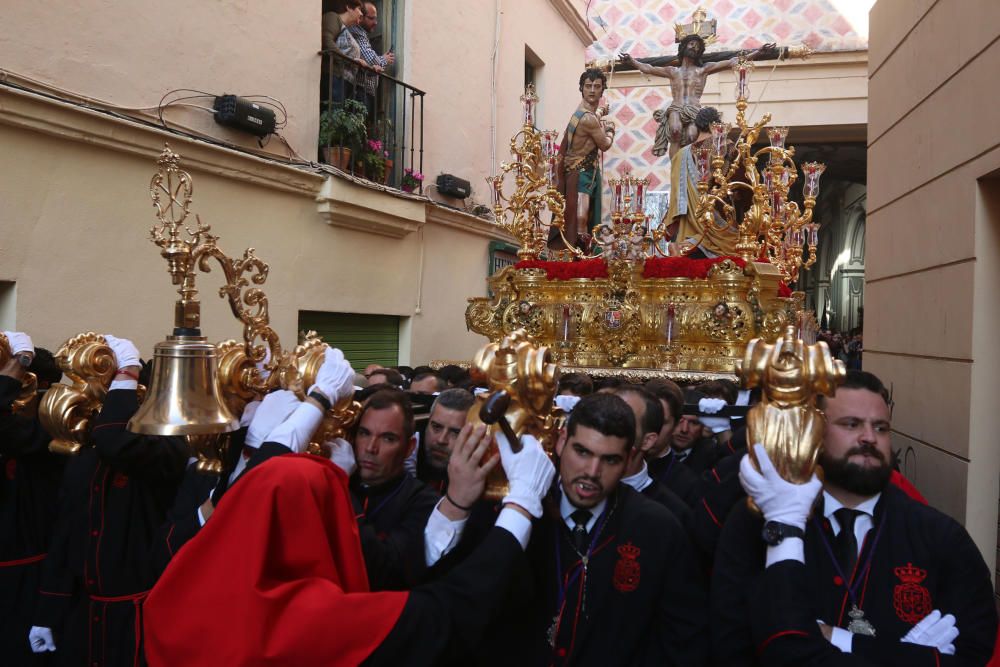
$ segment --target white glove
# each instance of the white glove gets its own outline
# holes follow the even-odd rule
[[[699,421],[706,427],[712,430],[713,433],[719,433],[731,429],[730,421],[728,417],[713,417],[705,415],[715,415],[724,409],[727,405],[725,400],[717,398],[703,398],[699,400]]]
[[[761,511],[766,521],[774,521],[794,526],[803,529],[813,504],[823,485],[814,473],[805,484],[794,484],[781,478],[771,462],[763,445],[756,443],[754,449],[760,468],[760,473],[755,469],[748,453],[744,455],[740,464],[739,478],[743,487]]]
[[[717,398],[701,398],[698,405],[699,409],[699,414],[704,415],[712,415],[721,411],[727,404],[725,400]]]
[[[291,414],[265,437],[265,441],[278,443],[287,446],[293,453],[301,453],[305,452],[313,435],[318,428],[323,418],[323,411],[312,403],[308,402],[301,402]],[[258,413],[264,408],[263,404]]]
[[[302,403],[293,392],[286,390],[278,390],[267,395],[256,409],[250,421],[247,435],[245,439],[245,444],[251,447],[258,448],[275,428],[289,417]]]
[[[519,453],[514,454],[506,438],[502,433],[497,433],[496,438],[503,468],[509,482],[509,491],[502,502],[517,504],[537,519],[542,515],[542,499],[548,492],[555,474],[555,469],[547,454],[543,450],[539,441],[533,436],[525,435],[520,438],[523,448]]]
[[[936,648],[941,654],[955,655],[955,647],[953,643],[959,634],[955,617],[950,614],[942,615],[940,611],[935,609],[917,624],[913,626],[910,630],[900,641],[906,643],[911,643]]]
[[[576,405],[581,399],[581,397],[569,395],[557,395],[554,399],[555,405],[568,414],[572,412]]]
[[[31,649],[35,653],[41,653],[47,651],[56,651],[56,646],[53,638],[52,631],[49,627],[31,626],[28,637]]]
[[[139,352],[135,345],[128,339],[119,338],[105,333],[104,337],[108,345],[112,350],[115,356],[119,370],[131,366],[141,366],[141,362]]]
[[[354,371],[340,349],[329,347],[325,350],[325,358],[324,362],[318,371],[315,383],[308,391],[318,390],[327,397],[332,405],[354,394]]]
[[[336,438],[325,443],[330,449],[330,460],[344,471],[350,477],[357,468],[353,447],[349,442],[342,438]]]
[[[240,428],[248,428],[252,422],[253,418],[261,404],[260,400],[255,400],[246,404],[240,418]]]
[[[12,356],[16,356],[20,353],[26,352],[34,355],[35,349],[32,341],[29,335],[23,332],[3,331],[10,345]]]

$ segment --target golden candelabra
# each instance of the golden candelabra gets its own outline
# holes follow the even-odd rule
[[[501,163],[499,174],[486,178],[491,188],[495,224],[516,237],[520,243],[518,257],[522,260],[536,260],[546,248],[550,227],[557,229],[568,247],[563,231],[564,225],[565,199],[557,190],[558,148],[556,142],[559,133],[553,130],[535,130],[535,107],[538,101],[533,85],[529,84],[520,99],[523,106],[523,127],[510,141],[510,151],[514,161]],[[511,172],[514,176],[514,191],[509,195],[504,194],[505,176]],[[551,215],[551,222],[542,222],[542,216],[547,210]]]
[[[778,267],[786,281],[795,282],[801,268],[808,269],[815,263],[819,224],[813,221],[813,210],[819,190],[819,179],[825,168],[822,163],[808,162],[801,166],[804,177],[802,208],[788,197],[790,189],[798,179],[798,169],[794,161],[794,149],[785,145],[788,127],[767,127],[772,117],[767,113],[756,123],[749,125],[745,115],[749,93],[749,76],[754,64],[741,55],[733,66],[737,81],[737,129],[739,134],[734,146],[730,141],[730,125],[719,122],[712,123],[710,145],[695,148],[692,152],[698,175],[699,198],[694,213],[706,228],[710,225],[738,229],[737,253],[746,261],[765,260]],[[771,145],[755,150],[754,146],[762,132],[766,132]]]
[[[644,213],[645,197],[649,184],[648,179],[640,179],[627,174],[620,178],[608,180],[612,197],[612,209],[609,222],[602,221],[595,230],[594,237],[600,247],[600,255],[609,260],[628,259],[641,261],[647,254],[647,247],[652,240],[648,216]]]
[[[208,473],[220,473],[226,440],[224,434],[239,427],[238,416],[249,401],[259,399],[274,389],[292,390],[302,400],[324,360],[326,345],[310,331],[303,342],[292,350],[283,349],[277,333],[270,327],[268,298],[260,287],[266,280],[269,268],[249,247],[239,259],[230,258],[217,246],[218,237],[196,216],[196,227],[187,226],[193,194],[192,177],[179,167],[180,157],[165,145],[149,188],[159,222],[150,231],[151,240],[160,247],[173,283],[179,286],[172,335],[156,345],[149,391],[127,426],[131,432],[184,437],[197,457],[196,470]],[[56,354],[58,364],[74,384],[56,384],[47,392],[40,407],[39,416],[53,437],[52,451],[73,455],[88,443],[91,419],[101,407],[115,371],[114,355],[103,336],[88,332],[69,339]],[[228,300],[233,315],[243,323],[243,341],[228,340],[214,346],[202,335],[196,278],[198,271],[209,273],[213,259],[222,267],[225,283],[217,293]],[[308,449],[312,453],[324,453],[327,440],[343,436],[358,414],[361,407],[349,397],[329,408]]]

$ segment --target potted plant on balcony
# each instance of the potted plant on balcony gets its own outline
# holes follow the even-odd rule
[[[410,168],[405,168],[402,179],[401,189],[407,192],[412,192],[418,189],[421,185],[424,178],[423,174]]]
[[[385,158],[385,174],[384,183],[388,184],[393,174],[394,161],[392,156],[389,152],[390,147],[395,144],[394,129],[392,121],[388,118],[382,117],[376,122],[375,131],[377,139],[382,142]]]
[[[367,111],[363,103],[353,100],[345,100],[344,103],[322,113],[320,119],[319,139],[323,152],[324,161],[343,170],[347,170],[352,152],[361,149],[367,137],[366,124]]]
[[[384,182],[386,172],[388,152],[383,150],[383,145],[381,141],[377,139],[369,139],[366,143],[362,151],[355,161],[356,166],[359,166],[367,179],[377,182]]]

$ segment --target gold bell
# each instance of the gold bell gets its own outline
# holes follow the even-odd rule
[[[174,335],[155,345],[152,375],[148,394],[137,412],[128,423],[128,430],[139,434],[178,436],[217,434],[233,431],[239,428],[239,421],[229,410],[220,395],[218,379],[218,359],[216,347],[208,342],[206,337],[194,335]]]

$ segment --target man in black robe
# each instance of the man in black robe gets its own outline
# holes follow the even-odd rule
[[[667,509],[620,483],[636,434],[633,413],[620,397],[608,394],[595,394],[579,400],[556,446],[560,479],[545,503],[541,519],[535,524],[528,554],[529,568],[518,575],[505,604],[506,613],[491,629],[491,634],[464,664],[583,665],[702,665],[707,654],[706,599],[693,552],[681,524]]]
[[[3,537],[0,541],[0,652],[6,664],[19,665],[44,664],[41,658],[34,657],[27,638],[31,626],[30,622],[36,599],[41,563],[46,553],[55,517],[55,503],[65,459],[48,451],[49,437],[37,419],[38,396],[15,413],[14,404],[22,390],[22,379],[26,371],[36,374],[39,395],[62,375],[50,352],[42,348],[34,348],[29,337],[21,332],[5,332],[13,354],[6,365],[0,369],[0,533]]]
[[[657,502],[666,507],[681,523],[690,537],[693,529],[693,511],[681,498],[662,483],[650,476],[644,454],[654,447],[663,424],[663,410],[659,400],[640,386],[632,385],[625,385],[614,390],[614,394],[622,398],[631,409],[636,421],[636,442],[629,457],[622,482],[648,498]]]
[[[361,535],[362,547],[372,590],[406,590],[420,581],[425,572],[423,533],[429,516],[440,498],[437,494],[418,480],[404,472],[404,461],[415,445],[413,413],[409,400],[404,392],[386,388],[376,392],[364,403],[354,438],[354,451],[358,471],[351,476],[350,487]]]
[[[30,636],[35,640],[48,629],[52,644],[31,642],[34,650],[54,650],[60,664],[84,664],[97,666],[132,665],[142,656],[141,615],[143,601],[155,580],[151,567],[155,538],[174,499],[188,459],[188,448],[182,438],[137,435],[126,431],[127,422],[138,409],[137,382],[141,365],[137,349],[129,340],[106,336],[119,368],[91,431],[91,443],[68,461],[60,492],[59,513],[49,551],[44,561],[39,604]]]
[[[435,397],[422,437],[419,442],[416,467],[418,479],[442,495],[448,487],[447,469],[454,442],[467,420],[467,414],[474,401],[474,396],[468,391],[457,387],[445,390]]]
[[[661,483],[684,500],[689,507],[696,508],[700,500],[698,475],[688,466],[680,464],[680,459],[673,447],[673,433],[684,408],[684,392],[673,382],[665,378],[654,378],[646,383],[645,388],[659,399],[663,412],[663,424],[656,442],[644,452],[650,477]]]
[[[728,665],[983,665],[990,659],[997,630],[997,616],[988,569],[967,532],[953,519],[913,500],[891,483],[890,411],[884,386],[873,374],[850,370],[843,385],[822,403],[827,419],[821,458],[825,478],[796,486],[779,477],[761,445],[755,445],[760,472],[745,458],[741,464],[740,479],[763,514],[761,518],[739,503],[729,516],[720,539],[712,583],[713,647],[715,662]]]

